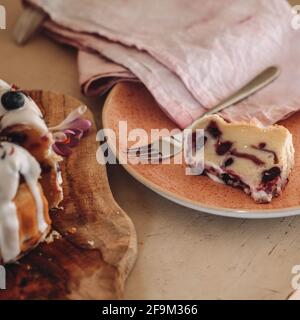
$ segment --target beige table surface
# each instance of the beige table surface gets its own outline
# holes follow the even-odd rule
[[[201,213],[182,207],[160,197],[133,179],[118,165],[108,167],[111,186],[116,199],[133,220],[137,230],[139,242],[139,255],[137,263],[128,280],[125,297],[129,299],[284,299],[292,291],[291,282],[293,276],[291,270],[294,265],[300,265],[300,217],[295,217],[273,220],[248,220],[225,218]],[[6,7],[8,15],[8,29],[4,31],[0,30],[0,77],[28,89],[49,89],[72,95],[85,101],[94,108],[97,119],[101,117],[101,100],[86,101],[81,95],[77,80],[76,54],[74,50],[57,44],[43,36],[38,36],[24,48],[17,48],[11,37],[12,27],[21,10],[19,0],[0,0],[0,4]],[[293,1],[299,4],[300,0]]]

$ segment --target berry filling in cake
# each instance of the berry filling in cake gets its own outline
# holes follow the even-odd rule
[[[281,194],[282,190],[288,181],[288,177],[294,165],[294,148],[291,134],[287,129],[282,126],[278,125],[267,127],[260,127],[255,124],[250,123],[228,123],[224,119],[217,115],[211,115],[203,118],[196,125],[193,129],[204,129],[204,173],[214,181],[239,188],[251,196],[257,203],[267,203],[271,201],[273,197]],[[195,163],[190,163],[191,167],[197,169]]]

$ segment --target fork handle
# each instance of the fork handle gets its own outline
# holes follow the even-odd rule
[[[24,9],[15,26],[13,32],[13,36],[15,40],[18,45],[22,45],[26,43],[34,34],[41,26],[44,21],[47,17],[46,13],[34,7],[29,6]]]
[[[204,116],[213,114],[217,113],[226,108],[232,105],[237,103],[253,94],[267,85],[276,79],[280,74],[280,68],[276,66],[271,66],[265,70],[253,79],[239,90],[232,95],[227,98],[223,101],[203,114],[189,126],[186,128],[193,129],[197,124]]]

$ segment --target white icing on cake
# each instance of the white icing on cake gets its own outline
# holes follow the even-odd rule
[[[0,258],[6,263],[17,258],[21,252],[19,234],[19,223],[17,213],[17,209],[14,200],[17,194],[20,182],[20,175],[22,175],[26,183],[34,198],[36,205],[38,228],[41,233],[45,232],[48,226],[44,218],[43,201],[38,182],[41,172],[40,164],[23,148],[8,142],[1,142],[0,145],[0,227]]]
[[[11,89],[11,86],[6,82],[0,79],[0,90],[6,90],[4,89],[9,90]]]
[[[35,128],[43,135],[48,134],[48,129],[43,119],[42,113],[39,108],[33,100],[25,95],[25,104],[22,108],[14,110],[7,110],[2,106],[1,99],[4,94],[13,88],[8,84],[2,80],[0,80],[0,120],[1,118],[0,125],[0,132],[5,129],[11,126],[20,124],[29,125]]]

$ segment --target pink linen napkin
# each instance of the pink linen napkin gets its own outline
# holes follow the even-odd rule
[[[101,95],[105,93],[109,90],[117,83],[123,81],[139,81],[129,70],[121,66],[106,59],[98,54],[94,54],[86,51],[79,50],[78,55],[79,81],[83,88],[83,92],[88,96],[94,96]]]
[[[224,111],[223,115],[230,120],[250,120],[255,119],[266,125],[274,123],[300,109],[300,68],[294,67],[300,64],[300,33],[291,28],[291,8],[285,0],[225,0],[221,1],[197,0],[73,0],[27,0],[40,7],[50,15],[51,19],[46,22],[45,26],[49,33],[59,41],[73,45],[88,52],[79,52],[80,81],[86,94],[98,94],[107,90],[115,83],[123,80],[142,81],[153,95],[163,110],[182,128],[189,124],[206,110],[238,89],[266,67],[275,64],[280,65],[283,71],[281,77],[271,85],[249,99]]]

